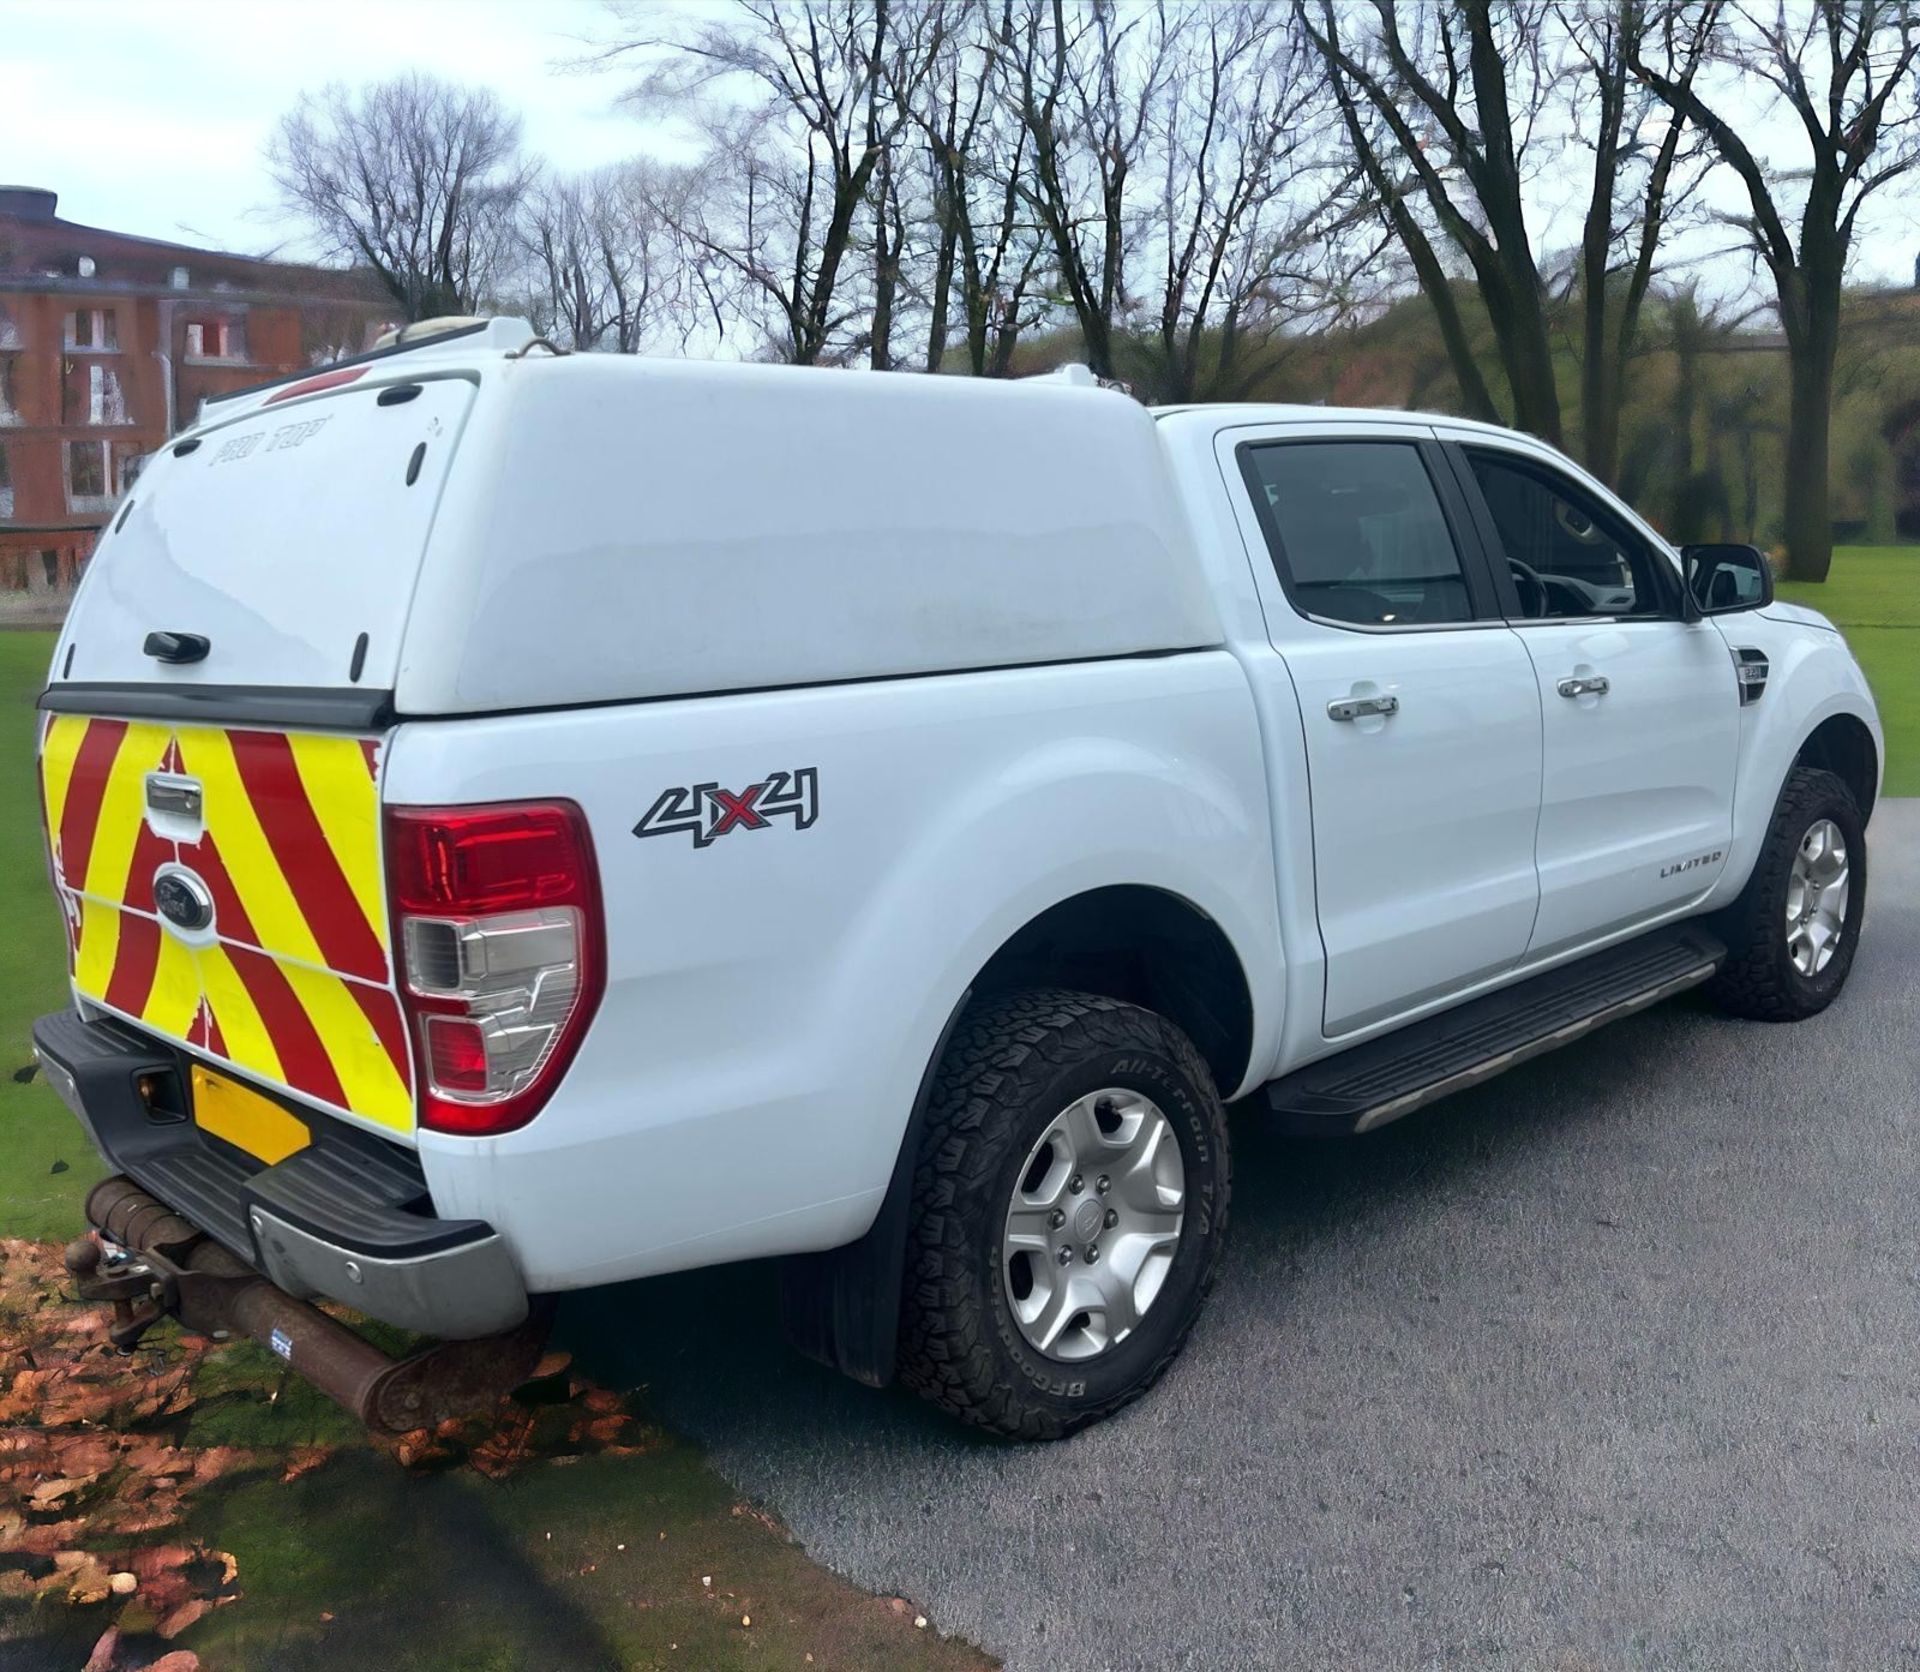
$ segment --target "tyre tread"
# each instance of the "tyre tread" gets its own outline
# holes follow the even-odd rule
[[[909,1238],[898,1363],[900,1382],[964,1422],[1014,1438],[1037,1441],[1061,1438],[1127,1404],[1158,1380],[1182,1346],[1188,1329],[1180,1328],[1142,1376],[1112,1397],[1064,1413],[1026,1398],[999,1375],[991,1342],[994,1320],[972,1293],[968,1275],[979,1251],[969,1233],[967,1206],[985,1191],[1002,1157],[997,1145],[982,1140],[1026,1082],[1068,1069],[1088,1048],[1149,1049],[1172,1056],[1198,1089],[1213,1097],[1211,1074],[1184,1032],[1153,1013],[1104,996],[1048,988],[991,995],[974,1004],[955,1029],[937,1074],[913,1180],[914,1218]],[[1229,1179],[1223,1167],[1209,1257],[1191,1313],[1211,1286],[1226,1225]]]
[[[1738,900],[1720,917],[1719,925],[1730,952],[1706,988],[1709,998],[1732,1015],[1772,1022],[1796,1021],[1814,1013],[1787,985],[1782,973],[1781,937],[1772,912],[1774,881],[1789,869],[1802,832],[1823,805],[1837,798],[1854,810],[1855,823],[1859,822],[1857,806],[1845,780],[1829,770],[1799,765],[1788,774],[1751,875]],[[1865,887],[1864,852],[1859,857],[1861,889]]]

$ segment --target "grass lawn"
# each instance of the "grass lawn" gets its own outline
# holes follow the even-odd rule
[[[1866,673],[1879,706],[1886,737],[1884,794],[1920,796],[1920,547],[1837,547],[1828,580],[1819,584],[1781,582],[1777,589],[1780,596],[1819,610],[1842,629]]]
[[[65,1242],[83,1228],[81,1207],[86,1191],[104,1170],[71,1116],[37,1074],[25,1084],[17,1078],[31,1063],[30,1027],[33,1019],[65,1003],[63,935],[50,889],[39,826],[34,757],[34,699],[44,682],[55,636],[52,632],[0,630],[0,918],[8,927],[0,939],[0,1235]]]

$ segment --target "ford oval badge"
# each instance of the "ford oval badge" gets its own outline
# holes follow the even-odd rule
[[[156,875],[153,886],[156,906],[160,915],[177,928],[190,932],[207,929],[213,921],[214,900],[206,884],[196,875],[184,869],[170,869]]]

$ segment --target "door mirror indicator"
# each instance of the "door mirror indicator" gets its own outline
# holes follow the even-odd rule
[[[1763,552],[1750,545],[1726,543],[1692,544],[1681,548],[1689,597],[1702,616],[1721,615],[1763,608],[1775,599],[1771,568]]]

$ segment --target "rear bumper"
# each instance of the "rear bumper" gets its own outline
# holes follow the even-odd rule
[[[177,1088],[187,1081],[177,1053],[111,1021],[88,1022],[69,1011],[41,1018],[32,1029],[36,1056],[48,1078],[108,1163],[292,1296],[330,1298],[396,1327],[447,1339],[472,1339],[511,1330],[528,1316],[528,1296],[519,1270],[503,1239],[484,1221],[434,1218],[425,1181],[413,1153],[337,1122],[312,1118],[313,1144],[270,1167],[205,1134],[187,1117],[158,1115],[139,1089],[142,1078]],[[184,1111],[184,1093],[162,1101]]]

